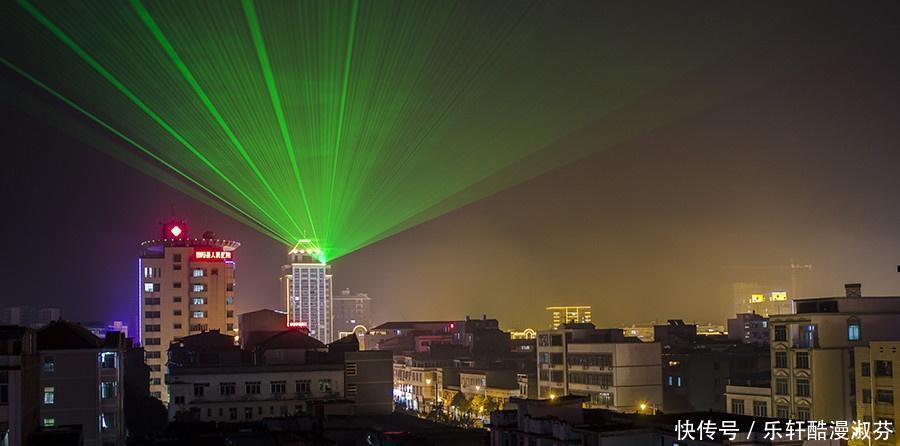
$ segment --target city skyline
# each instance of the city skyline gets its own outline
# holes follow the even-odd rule
[[[336,287],[368,292],[376,300],[375,319],[430,319],[486,313],[499,317],[512,328],[541,327],[545,305],[592,304],[598,325],[639,323],[674,316],[701,321],[724,320],[732,308],[732,284],[759,279],[743,267],[785,266],[793,262],[815,266],[798,274],[799,296],[838,295],[844,282],[862,282],[871,294],[891,294],[899,280],[895,271],[900,244],[894,229],[900,221],[896,148],[899,87],[893,80],[897,62],[880,42],[889,41],[898,31],[882,22],[876,12],[836,6],[815,19],[795,19],[791,27],[778,27],[764,39],[670,83],[630,113],[646,113],[659,105],[722,89],[734,89],[730,95],[711,97],[690,112],[609,145],[609,132],[630,122],[629,114],[585,125],[550,144],[540,153],[559,151],[578,157],[572,164],[548,163],[547,173],[525,169],[530,179],[332,261]],[[13,216],[4,220],[8,254],[2,260],[0,293],[11,305],[26,300],[55,305],[57,298],[28,289],[48,266],[59,273],[50,277],[54,289],[66,290],[58,305],[75,320],[133,320],[134,245],[155,232],[157,222],[173,214],[242,242],[241,291],[237,312],[280,307],[278,272],[288,246],[263,235],[163,181],[160,170],[138,170],[108,154],[124,148],[112,135],[90,131],[75,137],[40,114],[40,103],[65,119],[80,119],[12,70],[3,69],[5,129],[15,148],[2,176]],[[817,38],[823,29],[830,30],[826,42]],[[68,268],[75,259],[84,271]],[[600,140],[607,150],[592,150]],[[411,274],[416,280],[395,280]]]

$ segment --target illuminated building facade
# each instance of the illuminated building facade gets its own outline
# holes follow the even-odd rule
[[[170,342],[178,338],[211,330],[216,330],[233,337],[236,333],[234,306],[235,294],[235,264],[234,253],[240,244],[235,241],[219,239],[211,232],[207,231],[199,238],[191,238],[186,223],[182,221],[170,221],[162,224],[161,238],[142,242],[139,262],[140,288],[140,338],[146,353],[146,361],[151,369],[150,380],[150,394],[168,403],[168,393],[164,379],[167,363],[166,351]]]
[[[316,249],[294,249],[289,254],[290,263],[282,267],[282,294],[286,300],[287,318],[287,325],[293,327],[307,327],[309,335],[326,344],[330,343],[334,340],[333,323],[332,277],[330,273],[330,266],[316,258]]]
[[[567,323],[591,323],[591,306],[550,306],[545,309],[551,313],[551,328],[555,330],[559,328],[560,325]]]

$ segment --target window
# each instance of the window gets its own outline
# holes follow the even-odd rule
[[[51,386],[49,387],[44,387],[43,392],[43,404],[47,405],[51,405],[55,403],[55,388]]]
[[[42,421],[42,426],[45,427],[54,427],[55,425],[55,418],[49,417],[44,417]]]
[[[145,314],[145,318],[149,319],[153,319],[161,317],[160,316],[160,311],[146,311]]]
[[[178,289],[182,288],[182,283],[180,282],[173,282],[172,287],[176,289]]]
[[[173,325],[173,329],[182,329],[182,324],[180,323],[174,323]]]
[[[237,420],[237,408],[229,408],[229,420]]]
[[[802,397],[810,397],[810,387],[808,379],[796,379],[796,395]]]
[[[174,264],[173,266],[173,270],[178,271],[180,271],[182,268],[181,264]]]
[[[193,284],[192,289],[193,292],[203,292],[207,291],[207,287],[206,284]]]
[[[173,254],[173,262],[177,263],[182,261],[182,257],[180,253],[175,253],[177,254]]]
[[[862,362],[861,365],[861,376],[863,376],[867,377],[871,375],[871,364],[868,362]]]
[[[744,400],[742,399],[733,399],[732,402],[731,412],[732,414],[743,415],[744,413]]]
[[[788,382],[786,378],[776,378],[776,395],[789,395],[789,391]]]
[[[863,403],[871,403],[872,399],[872,393],[870,389],[863,389],[862,392],[862,399]]]
[[[159,305],[160,303],[160,298],[155,298],[147,297],[149,298],[145,298],[145,304],[148,305]]]
[[[234,297],[228,296],[230,297],[226,297],[226,303],[227,305],[231,305],[234,304]]]
[[[788,419],[790,418],[789,411],[789,407],[784,405],[778,405],[776,408],[776,414],[777,418],[784,419]]]
[[[562,346],[563,344],[562,336],[560,335],[551,335],[551,346]]]
[[[303,394],[307,394],[311,392],[311,381],[309,380],[300,380],[296,381],[296,392]]]
[[[787,352],[783,351],[775,351],[775,368],[788,368],[788,361]]]
[[[210,384],[206,383],[196,383],[194,384],[193,385],[193,395],[196,397],[203,397],[205,394],[205,388]]]
[[[538,336],[538,346],[544,347],[545,346],[549,346],[549,335],[543,334]]]
[[[151,372],[160,372],[161,370],[161,366],[158,364],[151,364],[153,365],[149,365]]]
[[[272,394],[282,394],[286,393],[286,381],[272,381],[270,384]]]
[[[9,388],[8,383],[4,382],[0,383],[0,405],[7,405],[9,402]]]
[[[178,309],[174,310],[173,311],[173,316],[181,316],[182,314],[182,310]]]
[[[357,384],[347,384],[346,389],[346,397],[356,397],[357,393]]]
[[[253,412],[253,408],[251,407],[246,407],[244,413],[245,414],[244,416],[245,420],[251,420],[252,418]]]
[[[116,368],[119,357],[115,352],[104,352],[100,354],[100,367],[107,369],[112,369]]]
[[[159,292],[160,290],[160,284],[158,283],[151,283],[147,282],[149,283],[144,283],[144,291],[147,292]]]
[[[145,331],[148,332],[159,332],[160,330],[160,325],[158,324],[149,324],[145,325]]]
[[[809,352],[795,352],[795,362],[796,360],[795,366],[796,368],[805,369],[809,369]]]
[[[48,373],[53,373],[55,370],[55,361],[53,357],[51,356],[45,356],[43,359],[43,364],[42,368],[43,372]]]
[[[145,344],[148,345],[160,345],[160,338],[146,338],[145,340]]]
[[[191,304],[194,305],[203,305],[207,304],[207,298],[192,298],[191,300]]]
[[[227,310],[226,313],[226,318],[233,318],[234,316],[234,311],[232,310]]]
[[[224,396],[228,396],[235,395],[236,391],[236,383],[232,382],[224,382],[219,384],[219,389],[220,395]]]
[[[783,325],[775,325],[774,328],[774,341],[787,341],[787,326]]]
[[[111,399],[116,397],[117,393],[117,382],[103,382],[100,386],[100,393],[101,399]]]
[[[206,318],[207,316],[207,312],[205,311],[196,311],[192,312],[192,317],[195,318]]]
[[[753,416],[758,417],[768,417],[768,405],[766,401],[753,401]]]
[[[232,323],[227,323],[226,326],[226,331],[234,331],[234,324]]]
[[[261,382],[257,381],[253,382],[245,382],[245,394],[252,395],[261,393]]]
[[[226,286],[226,291],[229,292],[233,292],[234,290],[234,283],[227,283]]]
[[[797,419],[801,421],[806,421],[810,420],[810,409],[807,407],[798,407],[797,410]]]
[[[853,341],[858,341],[860,337],[860,326],[857,324],[852,324],[848,325],[848,340]]]
[[[875,376],[880,377],[889,377],[893,376],[892,369],[892,362],[884,360],[875,360]]]
[[[201,268],[196,268],[192,270],[192,277],[204,277],[205,275],[205,270]]]
[[[150,380],[150,384],[153,385],[161,385],[161,378],[153,378]]]
[[[332,381],[329,379],[320,379],[319,382],[319,391],[323,393],[331,393],[332,389]]]
[[[182,298],[179,296],[174,296],[173,298],[173,302],[175,303],[179,303],[182,302]]]
[[[348,376],[357,376],[358,369],[358,365],[357,362],[349,362],[345,363],[345,375]]]
[[[879,403],[893,404],[894,400],[893,394],[893,390],[887,389],[876,389],[876,402]]]

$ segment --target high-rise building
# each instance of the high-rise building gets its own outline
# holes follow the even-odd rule
[[[234,309],[235,289],[235,264],[234,253],[240,244],[236,241],[220,239],[208,230],[200,238],[191,238],[186,224],[183,220],[163,223],[160,238],[143,242],[139,261],[140,287],[140,338],[146,352],[146,360],[151,369],[151,395],[168,403],[168,394],[164,379],[167,359],[165,353],[170,342],[178,338],[211,330],[217,330],[232,337],[236,334]]]
[[[309,335],[327,344],[333,341],[332,277],[330,273],[330,266],[318,259],[316,249],[293,249],[289,254],[289,264],[283,265],[281,278],[282,294],[286,300],[287,318],[287,325],[293,327],[304,327],[308,329]]]
[[[875,401],[879,399],[878,391],[882,390],[882,402],[893,398],[890,377],[880,380],[877,372],[870,376],[878,361],[888,361],[891,355],[881,351],[882,344],[874,341],[900,341],[900,296],[862,296],[860,284],[847,284],[845,297],[811,298],[794,300],[795,311],[790,314],[770,316],[772,374],[771,385],[776,417],[784,419],[809,420],[858,420],[869,412],[857,413],[867,406],[865,390],[875,389]],[[880,417],[884,414],[876,411],[873,416]]]
[[[550,306],[545,309],[551,313],[551,328],[555,330],[559,328],[560,325],[568,323],[591,323],[591,306],[579,305],[581,306]]]
[[[371,298],[365,293],[351,293],[350,289],[343,289],[339,295],[333,296],[334,326],[334,338],[337,339],[353,332],[362,330],[363,331],[373,328],[371,316]]]

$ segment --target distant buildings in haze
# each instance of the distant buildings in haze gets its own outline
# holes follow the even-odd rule
[[[561,325],[567,323],[588,323],[592,322],[591,310],[591,306],[587,305],[574,305],[572,306],[550,306],[546,307],[546,311],[550,312],[551,318],[550,328],[557,329]]]
[[[13,325],[34,328],[40,328],[54,321],[61,319],[61,310],[56,307],[50,307],[31,305],[15,305],[0,308],[0,325]]]

